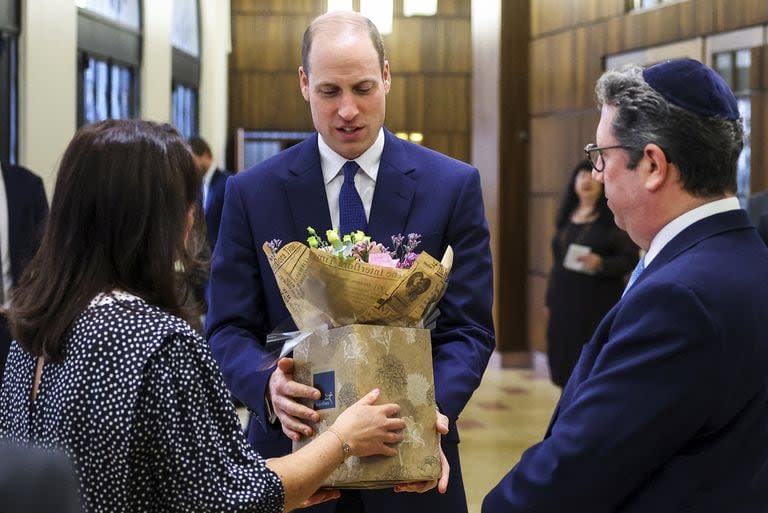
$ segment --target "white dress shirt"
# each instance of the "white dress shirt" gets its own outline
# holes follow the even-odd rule
[[[207,199],[212,178],[213,175],[216,169],[216,163],[212,162],[211,166],[209,168],[203,178],[202,203],[204,211],[207,209]]]
[[[644,258],[645,267],[647,268],[653,260],[666,245],[670,241],[685,229],[696,222],[710,216],[724,212],[740,209],[740,205],[737,197],[729,197],[722,199],[713,201],[700,206],[682,214],[663,227],[654,237]]]
[[[348,160],[338,154],[327,145],[321,135],[318,135],[318,144],[322,170],[332,225],[336,231],[340,228],[338,197],[344,180],[342,167]],[[355,187],[363,203],[366,219],[370,219],[370,212],[381,158],[384,146],[384,131],[380,129],[377,139],[366,151],[354,160],[359,166],[362,172],[358,172],[355,177]]]

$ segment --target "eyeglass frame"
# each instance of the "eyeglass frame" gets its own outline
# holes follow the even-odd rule
[[[584,151],[586,155],[587,160],[595,171],[602,173],[605,167],[605,163],[603,158],[602,151],[610,149],[616,149],[618,148],[629,149],[629,147],[625,145],[616,145],[604,147],[598,147],[593,143],[589,143],[584,147]],[[597,151],[599,155],[599,159],[602,163],[602,167],[598,168],[596,162],[592,157],[592,152],[594,152]]]

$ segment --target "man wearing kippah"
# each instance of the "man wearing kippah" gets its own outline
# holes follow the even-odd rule
[[[694,60],[681,58],[644,69],[633,67],[605,73],[595,87],[602,112],[595,143],[584,148],[593,165],[593,177],[602,183],[616,222],[646,252],[621,299],[601,322],[567,383],[544,440],[526,451],[519,462],[485,498],[482,512],[638,512],[754,513],[768,511],[768,337],[764,326],[768,310],[768,251],[736,199],[736,161],[742,149],[743,132],[735,98],[723,80],[709,68]]]

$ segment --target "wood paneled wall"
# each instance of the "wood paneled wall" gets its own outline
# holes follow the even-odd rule
[[[555,212],[569,171],[582,156],[585,143],[592,142],[599,117],[594,96],[594,84],[603,71],[604,59],[608,55],[710,35],[768,23],[768,0],[682,0],[653,9],[626,14],[624,0],[531,0],[531,27],[529,76],[530,142],[528,211],[529,215],[528,259],[528,346],[536,350],[545,350],[545,319],[543,309],[544,290],[551,263],[550,241],[552,237]],[[752,130],[752,191],[768,188],[768,151],[762,143],[768,135],[768,58],[764,49],[753,49]],[[503,66],[515,66],[515,62],[505,62]]]
[[[405,18],[402,14],[402,1],[395,1],[395,15],[392,33],[383,37],[392,73],[392,87],[387,102],[386,127],[393,131],[418,131],[424,134],[423,145],[465,161],[470,159],[471,97],[471,71],[470,2],[461,0],[439,0],[437,16]],[[233,134],[237,128],[256,130],[312,130],[311,115],[299,89],[298,72],[303,31],[313,18],[324,12],[326,2],[321,0],[232,0],[233,46],[230,65],[229,133]]]

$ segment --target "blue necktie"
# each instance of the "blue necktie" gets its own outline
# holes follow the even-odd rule
[[[361,199],[355,187],[354,180],[356,174],[359,167],[355,161],[347,161],[342,168],[344,175],[344,181],[341,188],[339,196],[339,234],[342,236],[358,230],[367,231],[367,222],[364,207]]]
[[[639,277],[641,275],[645,268],[644,260],[644,256],[639,259],[639,260],[636,266],[632,272],[629,279],[626,287],[622,295],[622,298]]]

